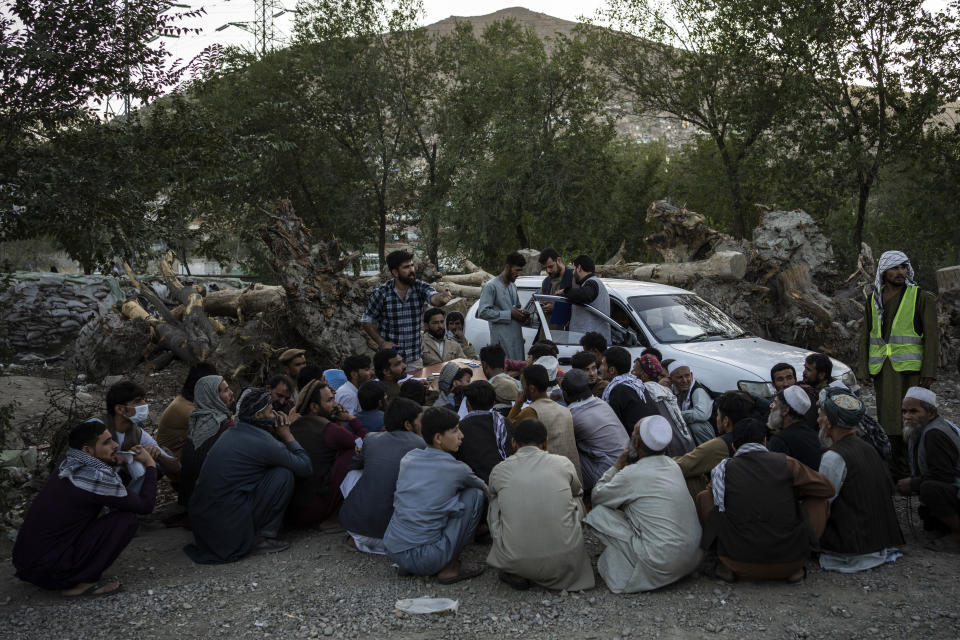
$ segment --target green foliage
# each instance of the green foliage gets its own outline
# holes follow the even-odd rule
[[[48,123],[31,110],[20,85],[0,103],[0,124],[17,130],[11,153],[1,159],[0,239],[48,236],[90,270],[109,266],[117,256],[142,265],[157,249],[227,261],[242,258],[248,270],[259,271],[261,246],[256,232],[279,200],[288,200],[315,234],[336,235],[345,247],[384,252],[390,227],[417,226],[430,259],[463,256],[496,271],[509,250],[554,246],[567,257],[586,251],[603,261],[625,243],[627,260],[657,260],[644,247],[646,210],[652,200],[668,197],[706,215],[716,228],[746,236],[760,218],[754,203],[807,210],[831,236],[843,268],[855,263],[860,233],[879,250],[894,246],[922,255],[930,269],[956,260],[960,240],[946,220],[957,220],[957,133],[923,129],[956,92],[959,65],[948,66],[956,8],[931,16],[918,11],[918,0],[847,0],[825,7],[777,0],[614,0],[606,17],[625,30],[619,34],[590,27],[544,40],[513,22],[493,23],[480,34],[464,22],[441,36],[416,26],[422,11],[417,0],[387,5],[377,0],[311,0],[300,5],[293,46],[260,56],[240,51],[226,51],[216,69],[124,118],[103,123],[76,106],[94,95],[130,90],[125,67],[106,54],[102,70],[64,80],[63,72],[95,52],[55,61],[33,56],[52,82],[75,82]],[[616,138],[616,104],[640,114],[673,117],[699,132],[682,149],[670,151],[665,143],[637,144]],[[163,58],[146,57],[147,75],[133,77],[148,99],[170,78],[158,72]],[[69,36],[76,13],[53,2],[64,17],[52,42]],[[129,1],[146,19],[139,37],[147,39],[149,2]],[[101,46],[113,47],[115,30],[106,29]],[[116,2],[88,20],[106,20]]]

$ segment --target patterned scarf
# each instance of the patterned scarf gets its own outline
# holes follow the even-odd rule
[[[889,269],[907,263],[907,274],[905,282],[905,286],[916,286],[914,270],[907,255],[899,251],[887,251],[880,256],[875,277],[874,290],[874,304],[876,308],[879,321],[882,327],[883,319],[883,311],[882,289],[884,273]]]
[[[719,463],[711,472],[713,498],[715,506],[722,512],[725,511],[725,467],[731,458],[726,458]],[[745,443],[736,450],[733,457],[739,456],[743,454],[760,451],[769,451],[766,447],[758,443]]]
[[[609,398],[612,391],[615,387],[621,384],[626,384],[635,390],[641,399],[645,401],[645,388],[643,382],[631,373],[628,372],[615,377],[603,391],[602,398],[605,402],[609,403]]]
[[[117,474],[115,468],[92,456],[78,449],[68,448],[65,460],[60,464],[58,478],[67,478],[73,485],[82,490],[109,497],[123,497],[127,496],[127,490],[120,478]]]
[[[495,440],[501,459],[506,459],[507,455],[507,429],[505,419],[501,413],[495,410],[483,411],[485,410],[478,410],[467,413],[463,420],[475,416],[482,416],[491,415],[493,422]]]

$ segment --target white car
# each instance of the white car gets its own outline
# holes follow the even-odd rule
[[[646,347],[653,347],[660,351],[664,359],[679,359],[690,365],[696,379],[716,393],[738,389],[760,397],[771,397],[774,393],[769,370],[780,361],[793,365],[801,379],[806,357],[811,351],[754,337],[720,310],[693,293],[676,287],[642,281],[602,278],[610,294],[611,312],[609,317],[587,305],[592,312],[611,323],[612,344],[626,347],[636,359]],[[561,364],[569,364],[569,357],[581,349],[579,342],[584,334],[578,332],[550,330],[539,302],[562,299],[538,294],[544,276],[523,276],[516,281],[521,304],[534,314],[531,326],[523,328],[526,350],[532,345],[541,325],[546,336],[558,345]],[[465,335],[478,351],[489,343],[489,323],[477,316],[478,303],[474,303],[466,317]],[[832,375],[855,391],[859,390],[855,376],[850,367],[832,358]]]

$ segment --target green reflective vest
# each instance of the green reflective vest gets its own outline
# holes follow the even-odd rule
[[[876,292],[871,295],[872,325],[869,344],[869,371],[872,376],[880,373],[885,359],[889,358],[894,371],[901,372],[920,371],[922,362],[923,349],[922,336],[916,333],[914,325],[917,298],[919,290],[918,286],[908,286],[905,292],[893,321],[888,342],[882,338],[882,330],[876,307]]]

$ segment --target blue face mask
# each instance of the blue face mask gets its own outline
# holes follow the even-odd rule
[[[141,423],[145,422],[149,414],[149,406],[146,404],[133,407],[135,411],[134,415],[129,418],[132,422],[137,423]]]

